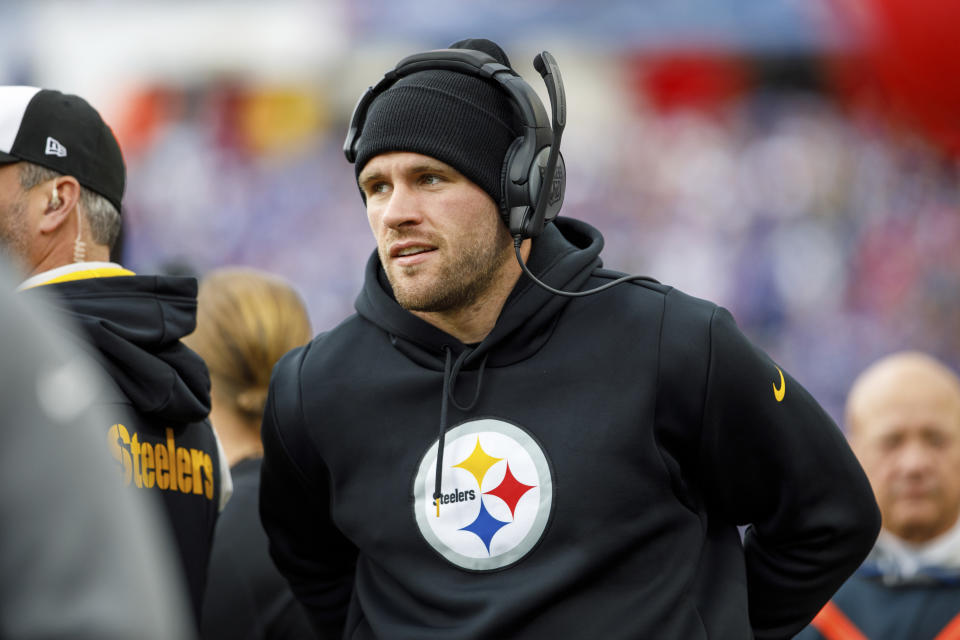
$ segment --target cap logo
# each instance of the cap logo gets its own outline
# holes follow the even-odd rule
[[[67,150],[59,141],[52,137],[47,137],[45,153],[47,155],[53,155],[59,157],[67,157]]]

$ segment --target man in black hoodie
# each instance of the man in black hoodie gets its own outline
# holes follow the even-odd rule
[[[26,86],[0,86],[0,246],[27,277],[17,288],[45,303],[50,300],[69,326],[78,327],[115,386],[99,399],[108,410],[113,407],[114,420],[103,425],[106,445],[115,462],[115,472],[148,501],[162,499],[179,551],[187,594],[197,614],[204,586],[214,524],[231,490],[229,472],[215,435],[206,418],[210,407],[208,370],[201,359],[179,341],[195,327],[197,283],[195,279],[137,275],[110,260],[110,251],[119,233],[121,201],[125,182],[125,166],[117,141],[96,110],[80,97]]]
[[[553,100],[553,128],[533,90],[515,74],[501,48],[484,39],[405,59],[359,101],[346,144],[378,248],[369,259],[356,314],[281,360],[275,368],[262,428],[264,447],[260,509],[274,559],[321,631],[353,638],[788,638],[803,627],[868,553],[880,526],[870,486],[839,430],[802,386],[741,334],[728,311],[657,283],[632,279],[604,292],[584,292],[612,283],[621,275],[601,268],[601,234],[580,220],[554,218],[563,200],[563,163],[557,152],[565,111],[558,68],[548,53],[535,60]]]
[[[3,524],[0,548],[0,637],[10,640],[65,638],[76,640],[162,640],[194,638],[184,592],[178,588],[172,542],[161,522],[157,505],[147,503],[119,483],[103,444],[103,425],[116,418],[115,408],[107,415],[93,401],[105,380],[73,342],[62,335],[62,327],[37,313],[32,301],[13,292],[15,285],[5,260],[0,259],[0,396],[3,445],[0,449],[0,520]]]

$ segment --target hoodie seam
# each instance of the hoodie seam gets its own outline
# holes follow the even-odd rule
[[[316,457],[320,462],[328,478],[328,503],[333,504],[333,491],[331,474],[329,469],[309,435],[303,404],[304,393],[303,384],[303,368],[310,349],[313,345],[312,341],[305,346],[297,364],[296,375],[297,382],[296,417],[302,431],[304,443],[310,446]],[[299,460],[292,454],[282,433],[280,420],[275,420],[275,430],[286,455],[293,465],[298,475],[306,486],[317,488],[316,483],[312,482],[302,467]]]
[[[674,289],[670,288],[662,296],[662,309],[658,334],[657,375],[654,414],[655,421],[660,402],[663,347],[664,346],[663,333],[667,323],[667,298]],[[706,631],[706,625],[703,619],[694,590],[698,575],[696,567],[685,582],[682,592],[686,600],[690,603],[702,630]],[[706,516],[703,511],[693,509],[693,505],[689,505],[691,511],[696,517],[701,529],[702,540],[698,551],[697,562],[694,566],[699,566],[700,561],[707,549],[708,526],[705,520]],[[664,460],[659,441],[657,441],[658,455],[665,469],[670,472]],[[699,458],[700,445],[698,436],[695,455]],[[703,409],[701,409],[701,426],[700,431],[702,434]],[[686,505],[686,501],[681,498],[680,502]],[[653,434],[656,441],[656,426]],[[709,348],[708,350],[708,367],[709,365]],[[639,282],[635,284],[643,284]]]
[[[701,402],[701,412],[699,428],[697,440],[697,456],[698,460],[703,458],[705,423],[708,403],[711,395],[714,354],[714,326],[716,318],[720,308],[715,306],[712,311],[708,324],[707,343],[707,357],[704,390]]]
[[[154,411],[159,413],[162,412],[169,406],[174,395],[176,374],[168,370],[166,384],[166,394],[163,400]],[[168,336],[168,326],[167,315],[165,309],[165,305],[161,304],[158,300],[154,299],[154,305],[158,308],[162,327],[160,344],[166,344]],[[170,379],[173,374],[174,380]]]

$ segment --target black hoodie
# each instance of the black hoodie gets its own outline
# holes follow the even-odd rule
[[[355,315],[277,363],[264,419],[261,512],[274,559],[321,629],[351,638],[587,638],[728,639],[789,637],[807,623],[868,552],[879,528],[879,514],[866,478],[837,427],[803,388],[739,332],[729,312],[654,282],[625,284],[603,293],[573,300],[552,295],[521,277],[490,334],[479,345],[465,345],[398,306],[375,253],[370,258]],[[580,221],[560,219],[533,242],[530,268],[551,286],[575,291],[597,286],[619,275],[600,268],[600,233]],[[748,525],[742,545],[736,525]]]
[[[93,354],[117,387],[101,402],[124,420],[117,419],[105,426],[107,445],[126,484],[161,495],[179,550],[190,597],[197,615],[205,581],[212,537],[222,492],[221,461],[213,430],[206,419],[210,408],[210,383],[206,365],[199,356],[179,341],[195,329],[197,283],[195,278],[152,276],[121,276],[82,279],[45,285],[23,293],[43,292],[42,300],[57,305],[72,327],[80,327],[82,338],[95,349]]]

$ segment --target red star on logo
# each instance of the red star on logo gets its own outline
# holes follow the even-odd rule
[[[536,486],[527,485],[520,482],[514,477],[510,469],[508,461],[505,474],[503,480],[496,488],[485,493],[485,495],[493,495],[503,500],[510,510],[512,516],[514,516],[515,508],[521,497]]]

